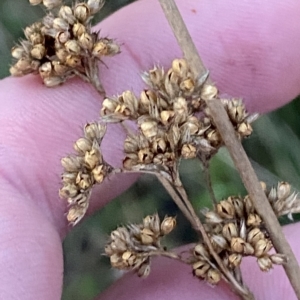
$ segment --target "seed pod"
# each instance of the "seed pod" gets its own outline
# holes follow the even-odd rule
[[[58,43],[63,45],[64,44],[68,41],[70,40],[70,35],[69,31],[60,31],[57,33],[55,38]]]
[[[53,21],[53,28],[59,31],[67,31],[69,29],[69,25],[67,21],[61,18],[55,18]]]
[[[193,264],[193,269],[194,275],[201,278],[205,278],[205,276],[207,272],[210,268],[210,265],[205,261],[201,260]]]
[[[89,17],[90,15],[90,11],[89,6],[85,3],[80,3],[76,5],[74,9],[74,15],[79,22],[85,23]]]
[[[46,62],[44,63],[40,66],[39,71],[40,76],[44,79],[45,78],[50,77],[52,70],[52,66],[51,62]]]
[[[191,144],[184,144],[181,149],[181,154],[184,159],[190,159],[195,158],[197,154],[197,150],[195,146]]]
[[[84,133],[86,138],[90,140],[96,139],[99,143],[102,139],[106,131],[106,126],[102,124],[96,123],[87,123],[84,128]]]
[[[279,184],[278,182],[277,191],[277,196],[279,200],[287,198],[290,195],[291,191],[291,185],[286,182],[280,182]]]
[[[65,20],[71,25],[73,25],[75,21],[75,16],[74,18],[73,12],[71,8],[71,7],[64,5],[60,7],[58,14],[59,17]]]
[[[202,89],[201,92],[200,97],[201,95],[201,99],[206,100],[204,101],[210,100],[214,98],[218,95],[218,89],[214,86],[209,84],[205,84]]]
[[[99,183],[103,182],[104,178],[105,178],[106,174],[107,173],[105,168],[102,164],[97,166],[92,170],[92,174],[94,179],[97,183]]]
[[[207,210],[206,209],[202,209],[201,211],[205,217],[206,218],[206,222],[212,224],[218,224],[222,222],[223,222],[223,220],[216,212]]]
[[[229,255],[228,260],[230,266],[234,268],[239,266],[241,263],[242,259],[242,255],[237,253],[233,253]]]
[[[252,213],[248,215],[247,221],[247,225],[250,226],[258,226],[260,225],[262,221],[259,215],[254,213]]]
[[[78,195],[78,188],[75,184],[71,183],[64,186],[59,190],[59,196],[64,199],[73,198]]]
[[[238,125],[237,130],[238,133],[241,134],[242,137],[247,137],[251,135],[253,130],[251,125],[249,123],[243,122],[242,123]]]
[[[13,76],[17,77],[25,75],[24,73],[17,68],[15,67],[17,66],[11,66],[9,70],[10,74]]]
[[[205,259],[209,259],[210,256],[208,252],[204,246],[203,244],[197,244],[194,248],[194,256],[195,256],[199,259],[203,258]]]
[[[218,270],[211,268],[210,268],[207,273],[205,278],[207,282],[213,285],[216,285],[221,279],[221,274]]]
[[[33,5],[37,5],[42,3],[42,0],[29,0],[30,4]]]
[[[88,0],[87,3],[88,6],[90,10],[90,12],[92,15],[96,13],[104,6],[105,2],[104,0]]]
[[[58,85],[62,84],[65,80],[64,78],[57,76],[50,76],[52,77],[47,77],[43,79],[43,81],[45,85],[45,86],[50,87],[58,86]]]
[[[80,155],[85,155],[85,152],[90,151],[92,148],[92,142],[89,140],[85,138],[79,138],[74,144],[74,148],[76,152]]]
[[[68,156],[61,159],[61,163],[63,167],[66,172],[76,172],[80,169],[81,165],[81,161],[82,162],[78,157],[74,156]]]
[[[258,241],[262,239],[264,239],[264,235],[262,231],[258,228],[256,227],[249,231],[248,235],[247,236],[247,241],[253,245],[255,246]]]
[[[60,5],[61,5],[62,1],[63,0],[43,0],[43,4],[46,8],[50,10]]]
[[[221,200],[217,205],[217,213],[222,217],[229,219],[233,218],[235,214],[234,206],[230,202],[226,200]]]
[[[148,277],[150,273],[151,270],[149,261],[145,261],[147,262],[142,263],[138,269],[138,276],[144,278]]]
[[[35,45],[32,49],[30,53],[33,58],[40,60],[43,58],[46,52],[45,46],[42,44],[39,44]]]
[[[285,255],[283,254],[278,253],[270,255],[270,260],[271,258],[272,263],[279,265],[281,265],[287,262],[287,259]]]
[[[78,38],[80,36],[84,33],[86,32],[86,27],[82,24],[78,22],[74,24],[72,28],[73,35]]]
[[[175,228],[176,224],[176,219],[172,217],[166,217],[161,224],[161,231],[162,235],[166,235],[168,234]]]
[[[77,68],[81,66],[81,57],[78,55],[68,55],[65,62],[67,66],[71,67],[72,68]]]
[[[85,32],[81,35],[80,35],[78,40],[80,47],[81,47],[85,50],[87,50],[91,51],[93,47],[94,42],[93,41],[92,35],[89,34]]]
[[[234,223],[228,223],[224,225],[222,231],[223,236],[227,239],[228,242],[230,242],[233,237],[237,237],[238,236],[238,232],[237,227]]]
[[[77,41],[75,40],[68,40],[65,44],[65,48],[68,52],[69,53],[73,55],[77,55],[80,54],[81,50],[81,49]]]
[[[61,76],[65,76],[69,70],[70,68],[59,61],[52,61],[53,69],[56,75]]]
[[[269,252],[272,247],[273,246],[271,241],[267,239],[260,239],[255,245],[255,253],[254,251],[255,256],[259,257],[265,255]]]
[[[15,65],[15,66],[18,70],[23,72],[27,72],[31,70],[31,66],[32,60],[28,58],[23,57],[19,59]]]
[[[158,126],[157,122],[153,120],[152,122],[151,120],[149,121],[144,122],[140,125],[142,132],[146,138],[150,138],[156,136],[158,131]]]
[[[272,262],[270,258],[268,257],[270,256],[264,256],[257,259],[257,261],[259,266],[261,270],[265,272],[269,271],[272,267]]]
[[[16,59],[20,59],[24,56],[25,52],[24,48],[20,46],[16,46],[12,48],[11,53],[12,57]]]

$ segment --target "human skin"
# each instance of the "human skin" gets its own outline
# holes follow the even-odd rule
[[[32,299],[55,300],[61,297],[63,271],[62,239],[70,229],[65,220],[66,205],[58,196],[61,169],[60,158],[73,151],[71,145],[82,133],[82,124],[99,118],[100,99],[93,88],[77,79],[72,79],[62,86],[52,89],[45,88],[37,76],[28,76],[21,78],[6,78],[0,82],[0,224],[0,299]],[[294,0],[282,1],[273,0],[265,1],[182,0],[177,2],[203,60],[210,72],[212,79],[223,93],[233,96],[242,96],[249,111],[267,112],[285,104],[300,93],[300,68],[297,63],[300,59],[300,3]],[[180,51],[156,0],[142,0],[121,10],[101,23],[101,35],[116,38],[122,45],[122,54],[105,60],[107,67],[101,65],[101,79],[108,95],[117,94],[128,88],[138,93],[144,86],[138,75],[156,64],[168,67],[173,59],[181,56]],[[235,295],[223,283],[214,289],[192,277],[190,270],[171,260],[158,265],[154,263],[153,272],[147,280],[141,280],[128,275],[102,295],[101,299],[198,299],[235,299]],[[259,272],[256,264],[247,260],[243,267],[246,279],[258,299],[296,299],[281,267],[276,267],[269,275]],[[95,189],[91,202],[90,213],[102,207],[131,184],[136,177],[120,176],[111,179]],[[103,144],[103,151],[108,163],[120,166],[122,154],[122,140],[124,133],[120,127],[113,126]],[[299,225],[285,227],[286,235],[296,253],[300,258],[298,233]]]

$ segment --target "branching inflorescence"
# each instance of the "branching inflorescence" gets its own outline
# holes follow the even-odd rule
[[[104,93],[103,88],[98,78],[98,62],[105,56],[111,56],[120,52],[119,46],[111,39],[99,37],[97,32],[92,32],[91,27],[91,21],[94,15],[104,6],[104,0],[90,0],[78,3],[72,6],[62,5],[62,0],[40,1],[31,0],[31,4],[36,5],[42,3],[49,11],[41,21],[34,23],[30,26],[26,27],[24,31],[26,39],[12,49],[12,55],[16,62],[10,69],[12,76],[22,76],[30,73],[39,74],[46,86],[51,87],[61,84],[69,78],[76,75],[93,84],[100,93]]]
[[[83,136],[74,143],[76,154],[67,156],[61,160],[64,171],[62,175],[62,187],[59,192],[60,197],[66,200],[68,206],[67,219],[70,224],[75,225],[85,216],[88,208],[93,186],[101,183],[112,173],[134,172],[154,174],[158,177],[199,235],[199,241],[189,249],[189,257],[185,258],[161,245],[161,239],[172,231],[177,223],[174,217],[166,217],[161,221],[158,215],[146,216],[142,223],[119,227],[111,233],[105,252],[109,257],[113,267],[123,270],[136,270],[139,276],[149,276],[151,256],[165,256],[191,265],[195,276],[215,285],[223,278],[232,285],[233,289],[245,299],[252,299],[252,295],[244,284],[239,267],[244,256],[255,256],[261,271],[268,271],[275,264],[284,264],[288,258],[279,252],[270,254],[273,244],[261,215],[254,206],[250,196],[231,196],[217,203],[213,200],[213,209],[206,208],[201,211],[205,220],[202,222],[190,203],[179,176],[179,166],[182,159],[200,159],[204,168],[208,168],[208,162],[224,144],[220,133],[212,117],[208,102],[217,99],[223,106],[231,123],[236,135],[240,140],[252,133],[251,123],[256,119],[257,114],[248,115],[241,98],[225,98],[219,95],[217,88],[207,80],[208,73],[198,78],[185,59],[175,59],[168,71],[158,65],[141,76],[147,86],[138,96],[128,90],[117,96],[105,98],[102,104],[99,121],[85,124]],[[24,29],[26,39],[12,49],[12,55],[16,62],[11,68],[12,75],[21,76],[31,73],[39,74],[46,86],[51,87],[61,84],[71,77],[77,76],[91,83],[101,95],[105,93],[99,78],[98,62],[105,56],[115,55],[120,52],[119,46],[111,39],[99,37],[91,28],[91,20],[104,4],[104,0],[91,0],[74,4],[72,7],[62,4],[62,0],[30,0],[31,5],[43,4],[48,10],[45,18]],[[264,183],[260,183],[276,216],[288,215],[291,219],[293,213],[300,213],[300,199],[288,183],[280,182],[277,186],[268,190]],[[106,162],[101,150],[101,144],[106,132],[106,128],[112,123],[120,123],[127,134],[124,143],[123,167],[117,169]]]

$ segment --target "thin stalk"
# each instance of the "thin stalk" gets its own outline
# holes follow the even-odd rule
[[[287,258],[287,263],[283,266],[297,297],[300,300],[300,268],[291,248],[286,240],[276,216],[273,211],[263,191],[254,171],[244,150],[240,142],[237,138],[224,107],[218,99],[212,99],[206,102],[217,128],[225,144],[228,149],[236,167],[250,196],[255,208],[262,217],[277,252],[284,254]],[[174,33],[186,59],[195,75],[199,77],[207,72],[182,18],[174,1],[175,0],[159,0],[166,17]],[[208,77],[209,84],[211,82]]]

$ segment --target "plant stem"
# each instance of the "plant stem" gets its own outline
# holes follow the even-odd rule
[[[250,196],[254,206],[263,219],[277,252],[284,254],[287,258],[287,263],[283,266],[298,299],[300,299],[300,269],[297,261],[283,233],[280,225],[263,191],[255,173],[243,148],[240,142],[237,138],[224,107],[218,99],[207,100],[207,104],[217,128],[225,144],[228,149],[236,167]],[[203,64],[195,46],[175,3],[174,0],[159,0],[159,1],[166,16],[188,63],[194,73],[199,77],[207,72]]]

